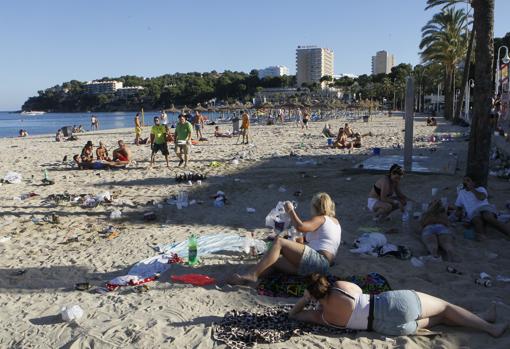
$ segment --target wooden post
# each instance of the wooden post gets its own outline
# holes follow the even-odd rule
[[[143,129],[144,125],[145,127],[144,118],[144,110],[145,109],[141,108],[142,120],[141,124]]]
[[[414,83],[412,77],[407,77],[406,88],[405,111],[405,129],[404,152],[404,170],[408,172],[412,171],[412,164],[413,142],[413,129],[414,107]]]

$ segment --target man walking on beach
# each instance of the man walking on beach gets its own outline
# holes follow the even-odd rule
[[[249,142],[249,133],[250,121],[248,113],[245,110],[242,115],[242,121],[241,130],[243,138],[242,139],[242,144],[248,144]]]
[[[180,167],[184,162],[184,167],[187,166],[189,150],[191,143],[191,139],[193,128],[190,122],[187,121],[185,115],[180,114],[178,118],[178,122],[175,129],[175,152],[179,159],[180,160],[178,166]]]
[[[152,167],[154,163],[155,156],[158,151],[161,151],[165,158],[168,169],[169,167],[169,162],[168,157],[169,153],[167,144],[167,140],[166,127],[160,124],[160,120],[159,117],[154,117],[154,126],[152,126],[150,137],[151,150],[152,150],[150,163],[150,167]]]
[[[138,146],[140,143],[140,139],[142,130],[140,118],[139,113],[137,113],[134,120],[135,126],[135,144]]]

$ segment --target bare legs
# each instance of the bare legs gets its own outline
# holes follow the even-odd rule
[[[478,240],[485,240],[487,237],[486,226],[489,225],[501,232],[510,237],[510,226],[501,222],[497,220],[493,213],[484,211],[486,212],[482,212],[480,216],[475,216],[472,220]]]
[[[234,274],[229,283],[234,284],[243,284],[251,282],[256,282],[260,276],[267,270],[272,267],[274,267],[288,273],[297,273],[304,250],[304,245],[298,243],[293,241],[277,238],[274,242],[271,248],[250,272],[242,275]]]
[[[433,234],[422,237],[422,240],[430,254],[437,259],[440,255],[439,248],[443,249],[446,255],[445,258],[448,261],[457,262],[459,259],[454,251],[453,240],[453,236],[449,234],[442,234],[440,235]]]
[[[423,293],[417,292],[422,305],[422,314],[418,321],[418,328],[427,328],[438,324],[442,324],[466,327],[486,332],[495,337],[501,336],[508,326],[506,323],[494,324],[489,323],[487,320],[495,321],[495,310],[489,308],[485,314],[486,320],[461,307],[454,305],[443,300]]]
[[[373,210],[374,214],[375,212],[375,216],[376,220],[381,220],[387,217],[394,210],[393,206],[390,203],[379,201],[374,205]]]

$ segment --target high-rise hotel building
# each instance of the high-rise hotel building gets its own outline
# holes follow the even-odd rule
[[[376,55],[372,57],[372,75],[382,74],[380,73],[389,74],[391,70],[395,65],[395,59],[394,55],[387,52],[383,50],[376,53]]]
[[[327,48],[321,48],[314,46],[298,46],[296,53],[296,76],[298,88],[304,83],[309,83],[320,82],[320,79],[324,76],[334,76],[334,54],[332,50]]]

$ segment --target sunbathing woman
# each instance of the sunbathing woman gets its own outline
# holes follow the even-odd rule
[[[337,138],[333,145],[335,148],[344,149],[349,149],[353,146],[352,145],[349,141],[348,143],[348,138],[343,128],[340,128]]]
[[[384,335],[396,336],[416,334],[417,330],[431,327],[441,324],[465,327],[486,332],[494,337],[499,337],[504,333],[508,325],[504,323],[490,323],[496,320],[496,308],[494,303],[483,315],[478,316],[463,308],[427,294],[410,290],[387,291],[374,296],[363,294],[361,288],[355,284],[344,281],[337,281],[331,284],[326,277],[318,274],[312,274],[309,279],[309,285],[303,297],[298,301],[290,312],[289,317],[302,321],[342,328],[374,331]],[[302,310],[311,300],[317,300],[320,304],[319,310]]]
[[[291,219],[292,224],[298,231],[303,232],[307,245],[277,237],[271,248],[251,271],[243,275],[235,274],[230,278],[229,283],[234,284],[246,284],[256,282],[260,276],[271,268],[290,274],[307,275],[314,272],[326,273],[334,261],[341,239],[341,227],[339,222],[335,217],[335,204],[327,193],[318,193],[312,198],[311,207],[312,218],[307,221],[302,221],[294,210],[292,203],[286,201],[285,208]]]
[[[373,186],[369,194],[367,206],[370,211],[375,213],[376,220],[380,220],[386,218],[390,213],[399,208],[403,211],[404,208],[407,203],[407,197],[400,191],[400,181],[403,175],[403,170],[399,165],[393,164],[390,169],[388,174],[378,180]]]
[[[439,260],[440,259],[439,248],[443,249],[445,253],[445,260],[457,262],[458,260],[454,253],[453,240],[453,236],[450,227],[450,223],[447,214],[446,209],[442,204],[440,200],[434,200],[429,206],[428,210],[424,214],[420,222],[422,229],[422,240],[432,257]]]
[[[231,136],[233,135],[228,132],[221,132],[219,128],[219,126],[215,126],[215,130],[214,135],[216,137],[229,138],[233,137]]]
[[[92,162],[94,157],[93,156],[93,145],[92,141],[87,141],[86,145],[83,148],[80,156],[82,162]]]

